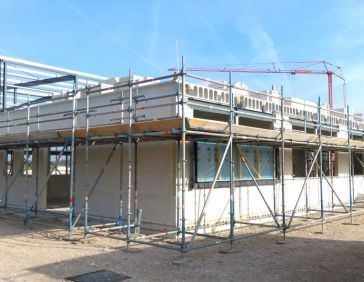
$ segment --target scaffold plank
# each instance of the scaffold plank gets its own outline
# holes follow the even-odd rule
[[[182,118],[169,118],[171,119],[140,121],[132,123],[132,132],[140,134],[154,132],[158,132],[162,135],[163,132],[169,132],[172,130],[180,130],[182,126]],[[251,140],[262,141],[266,144],[270,142],[274,143],[279,141],[281,137],[280,129],[268,129],[252,127],[241,125],[233,125],[233,132],[236,137],[246,137]],[[210,133],[229,134],[229,128],[227,122],[195,118],[187,118],[186,123],[187,130],[199,132],[199,136],[205,132]],[[318,135],[295,131],[285,130],[284,134],[287,145],[308,145],[318,144],[319,140]],[[89,136],[112,136],[118,134],[127,134],[129,125],[125,124],[112,124],[101,126],[89,127]],[[30,138],[31,142],[51,140],[53,141],[59,139],[59,141],[71,137],[71,129],[63,130],[30,132]],[[322,143],[324,147],[337,148],[345,149],[348,145],[348,140],[344,138],[326,136],[322,136]],[[4,146],[8,143],[15,142],[21,143],[24,139],[25,133],[19,134],[0,136],[0,145]],[[350,146],[356,150],[364,150],[364,141],[356,140],[351,140]],[[86,137],[86,129],[82,127],[78,127],[75,132],[76,138],[82,139]],[[188,134],[192,136],[193,132]]]

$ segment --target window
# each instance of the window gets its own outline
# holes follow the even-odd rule
[[[332,168],[330,168],[329,152],[327,152],[323,151],[322,154],[322,170],[324,175],[326,176],[330,176],[330,173]]]
[[[325,176],[337,176],[338,174],[338,168],[337,153],[335,152],[327,152],[323,151],[323,162],[322,164],[323,168],[323,172]]]
[[[51,173],[52,171],[52,175],[69,175],[70,173],[70,149],[68,146],[63,152],[63,147],[51,147],[49,153],[49,169]],[[57,161],[58,158],[58,163]]]
[[[32,174],[32,156],[33,150],[29,148],[28,151],[28,156],[27,153],[27,149],[24,149],[24,155],[23,159],[24,163],[23,170],[23,175],[26,176],[31,176]]]
[[[307,173],[308,173],[310,168],[311,168],[313,162],[316,154],[318,152],[311,150],[310,151],[306,151],[307,161],[306,165],[307,167]],[[309,176],[312,177],[317,177],[318,175],[317,163],[314,163],[311,173]]]
[[[363,175],[364,173],[363,167],[364,163],[363,158],[363,154],[361,153],[354,153],[352,158],[354,167],[354,175]]]
[[[7,170],[7,174],[8,176],[12,176],[13,174],[14,158],[14,151],[12,150],[7,150],[7,160],[6,158],[7,164],[6,163]]]
[[[311,166],[317,152],[311,150],[307,151],[299,149],[295,149],[292,151],[293,167],[293,177],[305,177],[309,170]],[[326,151],[322,151],[322,168],[324,176],[331,176],[329,175],[337,176],[337,168],[336,153]],[[313,167],[311,172],[310,177],[319,177],[319,168],[317,163],[319,159],[316,157],[316,162]]]
[[[239,180],[251,180],[251,177],[241,158],[240,153],[242,154],[253,175],[257,179],[273,179],[273,150],[271,147],[263,146],[239,145],[239,149],[234,146],[234,179]],[[212,182],[214,178],[226,147],[226,144],[222,144],[209,142],[197,142],[195,145],[196,158],[195,156],[196,164],[196,178],[197,182]],[[218,177],[218,181],[229,181],[230,177],[229,154],[228,154],[224,161],[220,174]]]
[[[304,150],[297,149],[293,149],[292,152],[293,174],[293,177],[305,177],[306,175],[305,160],[306,156],[306,151]]]

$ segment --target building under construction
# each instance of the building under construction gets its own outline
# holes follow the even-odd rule
[[[0,56],[1,73],[0,152],[1,179],[0,198],[2,208],[20,211],[25,225],[41,215],[54,214],[67,217],[67,228],[70,232],[82,228],[85,236],[102,234],[131,243],[142,243],[179,251],[183,254],[193,249],[240,240],[258,234],[280,231],[284,233],[307,224],[322,223],[331,219],[350,217],[361,212],[357,204],[364,193],[364,138],[364,115],[350,113],[349,107],[333,110],[330,105],[284,96],[282,90],[256,91],[239,82],[232,82],[232,71],[227,71],[227,82],[212,80],[183,68],[158,78],[136,76],[130,72],[126,77],[108,78],[21,60]],[[255,227],[254,234],[240,234],[240,230]]]

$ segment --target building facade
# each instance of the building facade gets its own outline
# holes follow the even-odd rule
[[[65,83],[60,77],[36,79],[21,78],[2,80],[3,95],[9,100],[13,92],[20,89],[22,102],[14,103],[0,112],[0,165],[2,172],[0,191],[2,206],[26,208],[26,216],[36,211],[49,211],[70,206],[72,225],[79,214],[83,215],[86,201],[88,216],[121,223],[136,219],[140,212],[142,224],[162,226],[170,230],[184,228],[188,230],[227,226],[233,216],[236,224],[243,222],[281,221],[282,213],[289,215],[342,210],[349,212],[364,193],[363,173],[364,123],[362,115],[349,113],[347,109],[330,110],[328,106],[296,98],[284,97],[274,87],[268,91],[256,91],[239,82],[231,85],[217,81],[192,79],[183,73],[157,78],[134,76],[114,78],[92,77],[94,83],[88,83],[86,75],[63,70],[65,76],[73,75],[67,89],[56,89]],[[55,87],[56,91],[32,99],[27,91],[42,91],[44,85]],[[15,64],[36,68],[31,63],[3,59],[9,66],[2,68],[3,73]]]

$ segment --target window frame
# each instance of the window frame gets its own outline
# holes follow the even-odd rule
[[[306,150],[302,149],[292,149],[292,174],[293,178],[301,178],[306,177],[307,171],[305,171],[309,169],[306,165],[307,154]],[[300,166],[302,163],[302,156],[303,158],[303,167],[297,167],[298,163]]]
[[[253,152],[249,152],[253,156],[250,160],[252,165],[251,170],[254,176],[258,182],[272,182],[273,179],[276,179],[277,173],[279,176],[279,165],[277,157],[274,157],[277,151],[272,146],[252,145],[240,145],[243,146],[249,146],[249,149],[253,149]],[[199,174],[200,167],[199,162],[199,143],[204,144],[209,144],[215,148],[215,151],[210,157],[215,159],[214,176],[215,176],[221,158],[226,145],[226,143],[208,142],[198,141],[193,143],[194,183],[198,186],[206,186],[203,184],[208,184],[213,182],[213,177],[208,180],[202,180]],[[246,183],[249,185],[254,185],[250,176],[245,166],[241,160],[238,150],[234,146],[234,180],[239,186],[239,183]],[[262,164],[262,158],[259,156],[263,153],[270,153],[270,159],[271,163],[267,171],[265,168],[266,173],[271,167],[271,171],[268,177],[261,177],[260,179],[255,171],[256,169],[260,174],[263,169]],[[222,170],[217,181],[217,186],[224,186],[223,183],[229,183],[230,180],[222,179]],[[229,166],[229,156],[227,155],[225,160],[223,166]],[[274,171],[274,166],[273,161],[276,160],[276,171]]]
[[[55,165],[55,169],[51,175],[70,175],[71,171],[71,151],[69,146],[65,150],[63,146],[52,146],[54,147],[49,147],[48,154],[48,172],[49,174]],[[59,162],[56,166],[58,156],[63,150],[63,153],[60,159],[64,158],[64,162],[65,164],[64,166],[65,168],[62,172],[59,168]],[[54,157],[54,160],[52,160],[52,157]]]
[[[6,171],[5,171],[7,176],[13,176],[14,174],[14,150],[7,150],[6,153]],[[10,159],[9,161],[9,157],[10,155]]]
[[[293,178],[302,178],[306,177],[311,165],[317,151],[313,150],[297,149],[292,149],[292,174]],[[323,176],[330,177],[332,171],[332,176],[338,176],[338,164],[337,159],[338,157],[337,152],[327,151],[322,151],[323,161]],[[305,157],[304,162],[304,166],[306,166],[305,173],[303,177],[301,173],[300,176],[295,176],[295,171],[297,171],[294,164],[301,163],[302,160],[298,161],[296,159],[297,157],[295,153],[298,151],[304,151]],[[309,177],[315,178],[320,176],[318,164],[315,162],[314,166]]]
[[[29,152],[28,161],[28,163],[26,163],[27,159],[27,150],[28,149],[24,148],[23,153],[23,169],[22,176],[26,176],[31,177],[33,174],[33,152],[34,152],[33,148],[28,148]],[[28,172],[31,171],[31,173]]]
[[[355,176],[360,175],[364,175],[364,168],[357,158],[358,157],[361,161],[361,163],[364,163],[364,154],[362,153],[357,153],[353,152],[352,154],[353,164],[353,175]],[[359,167],[360,172],[357,172],[358,170]]]

